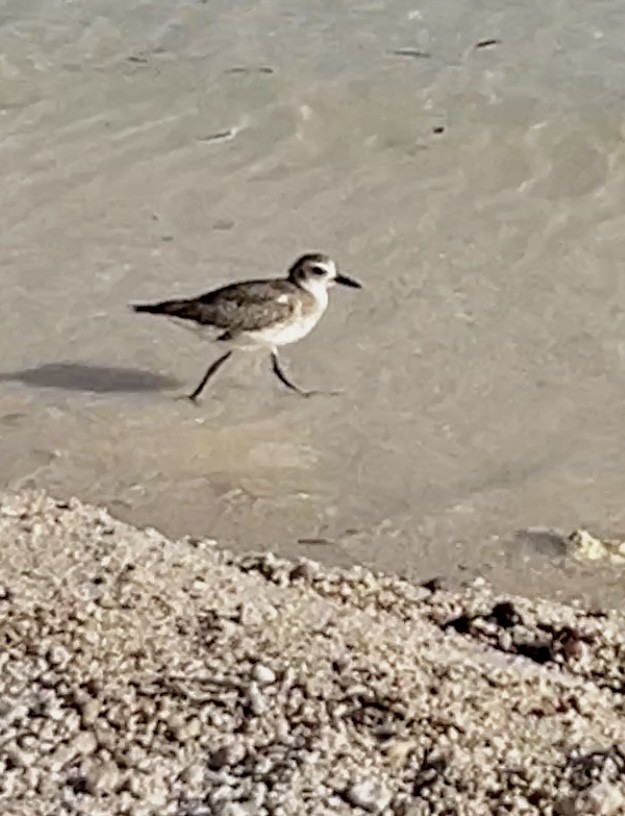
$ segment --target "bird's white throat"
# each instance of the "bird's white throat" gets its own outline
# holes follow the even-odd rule
[[[301,280],[297,283],[300,287],[312,295],[316,300],[320,307],[325,309],[328,303],[328,280],[321,278],[314,278],[310,277]]]

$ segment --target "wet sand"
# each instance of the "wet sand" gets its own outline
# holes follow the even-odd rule
[[[47,816],[52,813],[98,816],[422,816],[429,814],[469,816],[620,816],[625,810],[625,721],[622,715],[624,627],[623,614],[496,593],[481,581],[455,592],[435,583],[420,585],[357,568],[328,571],[310,560],[287,561],[268,554],[237,556],[201,539],[167,540],[154,530],[138,530],[117,521],[102,509],[30,493],[0,496],[0,807],[5,816]]]
[[[616,1],[587,4],[440,2],[367,2],[338,8],[330,2],[262,3],[191,2],[70,4],[56,0],[5,3],[0,29],[3,85],[0,124],[2,311],[0,326],[0,470],[3,488],[41,487],[105,505],[127,521],[155,526],[170,536],[209,535],[235,550],[270,549],[296,557],[307,554],[330,565],[362,563],[420,578],[486,576],[497,587],[566,598],[580,595],[620,604],[624,590],[614,570],[576,566],[550,537],[522,531],[537,527],[623,533],[622,475],[625,470],[622,261],[624,149],[621,101],[625,12]],[[173,326],[131,315],[127,302],[197,293],[227,281],[279,273],[301,250],[326,250],[367,287],[362,293],[335,292],[328,315],[312,336],[285,354],[292,374],[309,387],[343,388],[341,398],[301,401],[281,391],[260,361],[247,360],[225,372],[198,410],[173,398],[197,382],[214,351]]]

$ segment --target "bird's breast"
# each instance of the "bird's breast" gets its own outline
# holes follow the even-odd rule
[[[281,346],[296,342],[306,336],[317,324],[326,309],[327,303],[311,297],[298,303],[289,320],[282,321],[266,327],[261,331],[255,333],[258,342],[272,346]]]

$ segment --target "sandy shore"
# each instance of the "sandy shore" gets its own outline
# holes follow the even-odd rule
[[[46,816],[59,813],[98,816],[224,816],[337,814],[620,814],[625,812],[625,719],[622,714],[624,617],[614,612],[497,595],[481,582],[454,593],[434,582],[423,586],[364,570],[326,571],[312,561],[286,561],[267,554],[238,557],[207,540],[168,540],[152,529],[139,530],[117,521],[102,509],[28,492],[4,495],[0,503],[0,809],[4,816]]]

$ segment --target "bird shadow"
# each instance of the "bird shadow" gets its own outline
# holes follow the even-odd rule
[[[178,387],[180,383],[175,378],[140,369],[117,367],[110,367],[68,362],[45,364],[32,368],[0,373],[0,382],[18,382],[34,387],[98,393],[133,393],[162,391]]]
[[[530,527],[517,530],[513,536],[512,542],[516,548],[529,548],[541,555],[553,558],[561,558],[566,556],[569,551],[568,537],[564,532],[558,529],[549,527]]]

